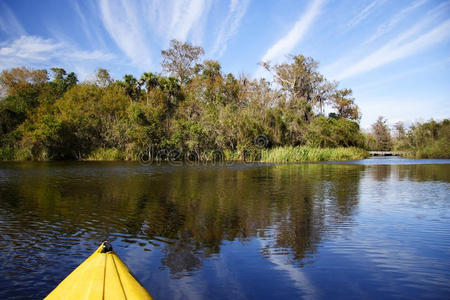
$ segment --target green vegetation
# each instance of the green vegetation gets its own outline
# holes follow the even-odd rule
[[[372,126],[372,132],[366,135],[367,140],[366,144],[370,150],[381,151],[387,151],[392,150],[392,140],[390,130],[387,124],[387,120],[380,115],[377,120]]]
[[[366,134],[366,144],[369,150],[391,150],[405,153],[404,156],[411,158],[450,158],[450,120],[448,119],[438,122],[431,120],[429,122],[412,124],[409,128],[405,128],[402,122],[395,123],[391,131],[387,124],[387,120],[380,116],[377,121],[373,124],[371,133]]]
[[[403,128],[403,125],[398,122],[395,126],[395,136],[394,149],[400,151],[405,151],[409,157],[416,158],[450,158],[450,120],[447,119],[440,122],[437,122],[433,120],[425,123],[419,123],[413,124],[406,132]]]
[[[313,148],[306,146],[301,146],[295,147],[289,146],[287,147],[279,147],[272,149],[262,151],[261,160],[265,162],[273,162],[282,163],[297,162],[320,161],[356,160],[366,158],[369,156],[367,151],[360,148],[351,147],[343,148],[345,147],[333,148]]]
[[[100,148],[95,150],[90,153],[86,160],[92,160],[97,161],[101,160],[102,161],[110,161],[123,160],[127,158],[126,156],[117,149],[113,148],[109,149]]]
[[[260,150],[282,147],[289,149],[308,149],[308,160],[323,159],[344,159],[358,157],[336,147],[365,147],[365,138],[360,130],[358,122],[360,115],[350,89],[338,89],[337,84],[326,80],[317,70],[318,64],[311,58],[300,55],[290,57],[288,62],[276,65],[262,64],[273,76],[273,83],[263,79],[253,80],[243,75],[236,77],[232,73],[224,74],[218,61],[201,59],[204,49],[173,40],[170,48],[162,51],[163,74],[145,72],[139,79],[131,75],[125,75],[122,80],[114,80],[105,69],[99,69],[95,79],[79,83],[75,73],[68,73],[60,68],[52,68],[50,73],[46,70],[30,70],[23,67],[3,71],[0,75],[0,160],[137,160],[152,146],[161,149],[175,149],[180,152],[194,151],[212,160],[215,152],[221,152],[226,159],[260,159]],[[323,114],[325,105],[335,110],[327,118]],[[326,154],[314,154],[313,148],[327,148],[318,152]],[[256,141],[256,137],[264,137],[263,143]]]

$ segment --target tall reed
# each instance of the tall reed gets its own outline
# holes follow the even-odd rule
[[[280,147],[266,150],[262,150],[261,157],[261,161],[266,162],[273,162],[282,163],[297,162],[320,161],[333,161],[356,160],[365,158],[369,156],[368,152],[362,149],[353,147],[327,148],[314,148],[306,146],[300,146],[296,147],[288,146],[286,147]]]

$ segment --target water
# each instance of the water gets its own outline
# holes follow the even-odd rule
[[[449,298],[450,292],[450,160],[426,161],[379,158],[350,163],[300,164],[294,165],[234,164],[230,166],[142,166],[136,163],[0,163],[0,299],[38,299],[44,297],[106,239],[112,241],[114,249],[156,299],[317,299],[338,298],[350,299]]]

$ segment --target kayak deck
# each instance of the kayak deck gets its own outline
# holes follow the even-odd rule
[[[128,268],[111,248],[108,252],[102,253],[105,243],[101,243],[103,244],[87,259],[59,284],[45,299],[153,299],[145,289],[131,274]]]

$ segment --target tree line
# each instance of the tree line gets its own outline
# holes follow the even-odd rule
[[[423,123],[417,122],[406,128],[402,122],[395,123],[392,127],[388,126],[387,121],[384,117],[380,116],[372,126],[371,132],[366,135],[366,148],[373,150],[392,150],[405,152],[405,155],[414,158],[450,158],[450,119],[445,119],[439,122],[432,120]]]
[[[256,150],[254,139],[261,135],[267,138],[266,148],[284,146],[337,147],[367,147],[367,141],[359,126],[360,112],[350,89],[339,89],[337,83],[329,81],[318,71],[318,62],[302,55],[288,56],[287,62],[273,65],[267,62],[261,64],[271,75],[274,80],[252,79],[247,76],[224,73],[219,62],[203,58],[204,50],[191,44],[173,40],[168,49],[162,51],[162,73],[145,72],[139,79],[127,73],[121,80],[114,80],[106,69],[98,69],[94,79],[80,82],[75,73],[59,68],[33,70],[22,67],[2,71],[0,75],[0,159],[9,160],[110,159],[135,159],[151,145],[163,148],[200,151],[212,150],[231,151],[236,153]],[[327,115],[323,114],[326,106],[333,111]]]

